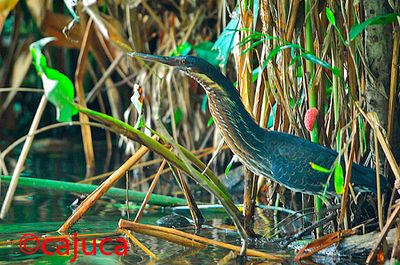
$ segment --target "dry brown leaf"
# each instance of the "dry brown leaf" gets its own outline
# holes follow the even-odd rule
[[[129,44],[124,36],[124,32],[121,25],[119,21],[112,17],[106,15],[99,12],[97,5],[93,4],[94,5],[86,6],[84,10],[92,18],[97,28],[105,39],[111,40],[115,44],[124,50],[128,52],[132,52],[133,51]]]
[[[80,24],[75,25],[68,33],[70,39],[67,39],[65,35],[63,34],[63,30],[68,24],[71,20],[71,18],[65,15],[59,14],[54,13],[50,11],[47,11],[44,19],[42,23],[41,31],[45,37],[54,37],[58,39],[52,43],[52,45],[59,46],[65,48],[74,48],[78,49],[81,47],[81,43],[83,35]]]
[[[353,235],[357,232],[356,231],[349,229],[348,230],[344,230],[331,233],[326,235],[311,242],[303,247],[297,254],[295,258],[296,262],[307,257],[311,256],[316,253],[323,249],[324,249],[335,243],[340,242],[343,238],[348,236]]]
[[[40,28],[42,23],[44,19],[46,14],[48,0],[27,0],[26,3],[31,14],[35,21],[37,26]]]
[[[1,113],[6,110],[8,106],[17,93],[17,88],[19,88],[27,73],[31,65],[32,57],[29,49],[29,45],[33,42],[33,38],[29,38],[23,42],[16,53],[19,55],[14,62],[12,71],[11,82],[11,86],[13,90],[8,95],[1,107],[0,112]]]
[[[395,176],[395,178],[399,180],[400,178],[400,169],[388,143],[387,137],[383,135],[383,134],[380,129],[380,123],[376,113],[374,112],[369,112],[371,113],[367,113],[368,121],[376,134],[383,151]]]

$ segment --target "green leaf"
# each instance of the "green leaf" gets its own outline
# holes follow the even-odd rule
[[[328,69],[331,70],[333,69],[331,65],[325,61],[319,58],[315,55],[311,53],[305,52],[307,53],[302,53],[301,56],[305,59],[319,65],[323,66],[323,67]]]
[[[218,52],[214,50],[213,49],[214,43],[210,42],[203,42],[193,47],[193,49],[196,53],[197,56],[203,59],[204,59],[213,65],[217,67],[219,64],[219,60],[217,59],[218,55]]]
[[[332,69],[332,73],[337,76],[338,76],[342,75],[340,73],[340,69],[338,67],[334,66]]]
[[[213,116],[211,116],[207,123],[207,127],[210,127],[214,121]]]
[[[239,23],[239,17],[240,16],[236,15],[231,20],[216,41],[212,49],[218,51],[218,55],[217,59],[221,62],[219,63],[220,67],[225,67],[227,63],[229,54],[233,48],[234,46],[234,39]],[[236,14],[238,11],[238,9],[236,9]]]
[[[267,128],[272,128],[272,127],[274,124],[275,119],[276,115],[277,104],[275,103],[272,108],[272,112],[271,110],[270,115],[268,119]]]
[[[182,110],[178,107],[175,112],[174,114],[175,126],[177,127],[180,123],[182,121],[183,115]]]
[[[300,63],[297,68],[297,77],[300,78],[304,75],[303,74],[302,66]]]
[[[397,16],[400,16],[400,13],[390,13],[392,14],[387,14],[371,18],[359,24],[354,25],[351,29],[349,34],[350,40],[351,41],[353,41],[367,26],[371,25],[384,24],[388,24],[394,22],[397,18]]]
[[[365,128],[365,125],[363,119],[359,116],[358,115],[359,128],[360,132],[359,135],[360,147],[362,154],[364,153],[367,148],[367,132]]]
[[[308,163],[310,164],[311,168],[319,172],[326,173],[331,173],[331,170],[316,164],[312,162]]]
[[[268,35],[262,33],[257,31],[253,31],[255,32],[251,32],[251,34],[247,35],[245,38],[240,41],[239,46],[240,47],[244,46],[245,45],[249,42],[253,42],[254,41],[262,38],[265,37],[275,38],[278,39],[278,38]]]
[[[336,26],[336,22],[335,19],[334,14],[330,8],[328,6],[326,9],[326,15],[329,22],[334,26]]]
[[[260,67],[259,66],[253,70],[252,73],[252,82],[255,83],[257,81],[260,70]]]
[[[42,80],[45,94],[50,102],[56,107],[56,117],[59,122],[66,122],[71,121],[73,115],[77,114],[77,110],[71,103],[74,99],[74,87],[72,81],[68,77],[57,70],[47,67],[46,57],[42,53],[41,49],[47,44],[56,38],[44,38],[40,40],[31,44],[30,49],[33,59],[33,63],[38,73]]]
[[[337,76],[340,76],[340,72],[339,68],[335,67],[334,67],[325,61],[319,58],[315,55],[311,53],[307,52],[303,53],[301,53],[301,56],[305,59],[312,62],[312,63],[317,64],[332,71],[333,74]]]
[[[333,25],[339,36],[344,45],[348,45],[346,41],[345,41],[339,28],[337,27],[335,18],[334,14],[330,8],[328,6],[326,9],[326,15],[329,22]]]
[[[176,48],[176,49],[169,53],[169,56],[185,56],[189,54],[192,48],[191,44],[187,42],[184,42]]]
[[[289,64],[289,66],[291,66],[300,60],[301,56],[300,58],[300,55],[297,55],[293,57]]]
[[[241,54],[244,54],[253,49],[259,45],[263,43],[268,40],[273,39],[275,38],[272,36],[268,36],[266,37],[259,39],[261,40],[255,41],[249,46],[251,47],[249,47],[244,50],[243,50]],[[246,42],[241,42],[240,46],[246,45],[245,44],[249,41],[244,41]]]
[[[298,45],[294,44],[286,44],[288,45],[283,45],[275,47],[268,55],[268,56],[265,61],[262,69],[264,70],[267,65],[269,61],[282,51],[282,50],[290,48],[293,49],[300,49],[302,48]]]
[[[235,155],[234,155],[231,160],[227,166],[225,170],[225,175],[228,177],[230,169],[231,169],[233,165],[236,160],[236,159]]]
[[[334,184],[336,193],[339,194],[339,195],[344,193],[344,176],[342,166],[339,164],[335,166],[334,173]]]

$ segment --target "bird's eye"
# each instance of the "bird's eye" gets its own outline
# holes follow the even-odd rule
[[[181,62],[182,65],[186,65],[186,60],[184,59],[182,59]]]

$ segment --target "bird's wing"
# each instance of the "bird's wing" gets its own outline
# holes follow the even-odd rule
[[[296,136],[279,132],[268,132],[266,138],[267,151],[269,149],[269,156],[272,161],[272,169],[274,177],[277,181],[294,190],[306,193],[318,193],[322,192],[327,181],[329,174],[318,171],[312,168],[310,162],[329,170],[333,165],[337,157],[337,153],[333,150],[311,142]],[[330,183],[328,191],[332,191],[334,189]]]
[[[266,141],[274,148],[271,148],[272,170],[275,178],[284,185],[292,188],[301,187],[297,189],[308,194],[307,189],[311,191],[316,191],[322,187],[326,182],[329,174],[321,172],[311,167],[310,162],[329,170],[333,167],[338,157],[338,153],[331,149],[308,141],[302,138],[289,134],[277,132],[268,132]],[[376,193],[376,178],[375,171],[371,168],[353,163],[352,168],[352,173],[351,182],[357,191],[366,192],[371,192]],[[387,186],[386,179],[382,175],[380,183],[383,191]],[[334,192],[333,178],[331,175],[328,191],[332,193]],[[345,173],[344,162],[342,158],[341,164]]]

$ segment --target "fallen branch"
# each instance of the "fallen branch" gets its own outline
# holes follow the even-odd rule
[[[153,235],[157,233],[164,235],[167,235],[167,237],[161,237],[169,241],[174,242],[175,236],[200,244],[213,245],[232,250],[237,253],[241,252],[241,247],[218,241],[191,234],[178,230],[170,228],[143,224],[136,223],[122,219],[120,219],[118,224],[119,228],[124,229],[128,229],[138,233]],[[284,260],[282,256],[275,255],[251,249],[246,249],[246,255],[256,257],[268,259],[269,260],[280,261]]]
[[[298,252],[295,258],[296,261],[300,261],[302,259],[309,257],[322,250],[332,245],[332,244],[340,242],[344,237],[347,237],[356,233],[356,231],[350,229],[331,233],[326,235],[322,237],[317,239],[306,245]]]
[[[382,230],[378,240],[377,240],[368,257],[366,261],[367,264],[371,263],[377,254],[380,246],[383,241],[386,237],[393,223],[396,219],[400,212],[400,205],[397,205],[396,207],[389,218],[388,219],[385,225]]]

